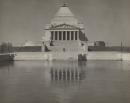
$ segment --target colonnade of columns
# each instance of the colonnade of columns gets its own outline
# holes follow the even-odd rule
[[[51,31],[51,39],[54,40],[78,40],[79,38],[79,31]]]
[[[76,69],[71,70],[73,69],[53,69],[52,67],[51,72],[51,79],[54,80],[80,80],[81,79],[81,75],[80,71],[79,71]]]

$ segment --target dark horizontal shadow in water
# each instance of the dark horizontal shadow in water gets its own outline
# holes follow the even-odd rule
[[[0,62],[0,69],[2,69],[2,67],[13,66],[14,65],[14,61],[4,61]]]

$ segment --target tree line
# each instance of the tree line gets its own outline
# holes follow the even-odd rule
[[[13,52],[13,48],[12,43],[8,42],[4,42],[0,44],[0,53],[12,53]]]

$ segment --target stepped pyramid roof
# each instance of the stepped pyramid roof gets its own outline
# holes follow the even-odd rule
[[[69,16],[70,17],[74,17],[74,15],[66,4],[64,4],[64,5],[60,7],[60,8],[56,14],[57,17],[61,16],[62,17]]]
[[[78,20],[76,19],[74,15],[69,8],[68,5],[64,4],[64,5],[60,7],[58,11],[52,20],[51,24],[59,25],[60,24],[64,24],[77,25],[78,24]]]

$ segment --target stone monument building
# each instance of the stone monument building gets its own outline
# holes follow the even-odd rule
[[[43,37],[42,38],[43,43],[42,50],[44,52],[48,52],[63,53],[67,55],[71,55],[71,53],[76,53],[80,59],[80,53],[82,58],[83,55],[86,55],[88,50],[87,42],[88,40],[85,34],[85,32],[84,25],[77,20],[74,15],[70,10],[67,4],[64,4],[64,5],[60,7],[58,11],[54,17],[51,21],[51,23],[46,25],[45,28],[45,33]]]

